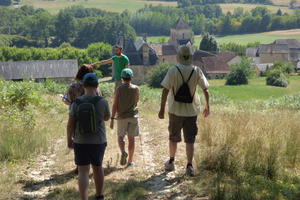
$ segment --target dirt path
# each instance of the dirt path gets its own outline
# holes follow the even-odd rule
[[[183,176],[184,172],[184,160],[185,150],[182,144],[178,150],[178,157],[182,157],[178,161],[178,165],[175,172],[167,173],[164,172],[163,164],[168,157],[168,140],[166,134],[167,127],[166,120],[157,120],[155,115],[141,116],[141,137],[137,138],[136,142],[135,167],[125,168],[118,165],[120,156],[113,131],[107,131],[111,140],[106,153],[104,164],[107,182],[116,183],[124,182],[130,179],[134,180],[138,179],[146,185],[149,192],[145,199],[158,200],[163,200],[172,199],[176,200],[191,199],[208,199],[206,198],[195,198],[185,193],[185,186],[189,179]],[[17,199],[57,199],[55,195],[64,192],[63,188],[71,194],[78,196],[76,181],[76,177],[73,171],[73,157],[72,152],[67,152],[64,139],[59,139],[49,151],[47,154],[37,157],[35,162],[27,165],[21,173],[24,177],[18,182],[18,186],[22,189]]]

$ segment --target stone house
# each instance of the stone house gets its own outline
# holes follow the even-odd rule
[[[193,59],[193,64],[196,66],[200,67],[205,75],[210,79],[215,79],[224,78],[230,71],[230,65],[235,64],[241,62],[241,58],[236,54],[232,52],[228,51],[222,51],[216,54],[213,54],[205,51],[199,50],[198,50],[194,52]]]
[[[277,61],[286,62],[291,62],[295,64],[295,66],[300,58],[300,44],[298,40],[292,39],[284,39],[282,40],[277,40],[270,44],[262,44],[257,48],[248,48],[246,51],[246,57],[252,58],[255,64],[258,64],[273,63]]]

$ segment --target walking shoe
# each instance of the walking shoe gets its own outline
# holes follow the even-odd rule
[[[128,162],[127,165],[127,167],[130,167],[135,165],[135,163],[133,162]]]
[[[175,166],[174,162],[170,162],[169,159],[165,164],[165,171],[174,171],[175,170]]]
[[[126,165],[127,161],[128,154],[125,152],[123,152],[121,156],[120,164],[123,166]]]
[[[188,165],[190,166],[187,166],[186,171],[186,175],[192,177],[194,177],[195,176],[194,169],[192,165]]]

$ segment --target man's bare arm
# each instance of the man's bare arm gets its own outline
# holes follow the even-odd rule
[[[73,145],[72,136],[75,130],[75,127],[76,121],[75,117],[71,116],[69,116],[69,118],[67,126],[67,140],[68,144],[67,142],[69,148],[73,148]]]
[[[113,59],[111,58],[106,60],[101,61],[91,64],[92,67],[94,67],[98,65],[101,65],[99,66],[113,63]]]
[[[164,88],[162,92],[161,103],[159,114],[159,118],[162,119],[164,119],[165,109],[165,107],[167,99],[169,92],[169,90],[165,88]]]
[[[112,117],[110,125],[110,128],[113,129],[114,127],[114,119],[116,115],[118,109],[119,97],[119,89],[117,89],[115,95],[113,104],[112,109]]]
[[[206,118],[210,113],[210,105],[209,101],[210,97],[209,99],[209,94],[208,89],[203,89],[203,93],[205,97],[206,105],[203,113]]]

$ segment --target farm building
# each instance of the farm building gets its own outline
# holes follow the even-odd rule
[[[224,78],[229,72],[230,71],[229,66],[233,64],[239,63],[241,62],[241,58],[236,54],[232,52],[228,51],[222,51],[216,54],[213,54],[205,51],[199,50],[198,50],[194,52],[193,59],[193,64],[196,66],[200,67],[206,76],[211,79],[220,78]]]
[[[298,40],[292,39],[286,39],[282,40],[277,40],[270,44],[261,44],[258,49],[254,48],[248,48],[246,51],[246,56],[253,59],[255,64],[258,64],[273,63],[277,61],[288,62],[292,62],[296,65],[298,61],[300,58],[300,44]]]
[[[49,78],[52,79],[65,79],[74,78],[76,74],[78,69],[78,65],[77,60],[48,60],[44,61],[28,61],[6,62],[0,62],[0,77],[6,80],[15,80],[32,79],[36,79],[36,80]]]

